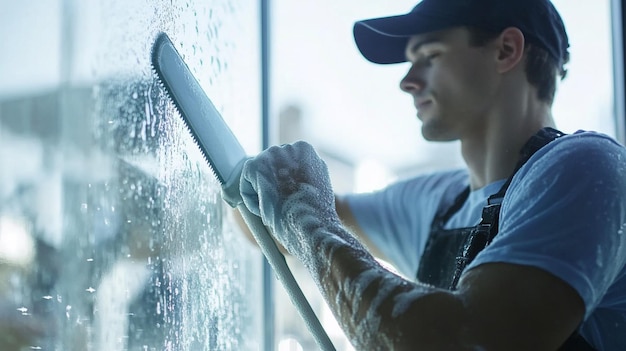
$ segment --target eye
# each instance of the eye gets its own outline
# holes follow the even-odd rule
[[[430,66],[435,59],[441,55],[441,52],[437,51],[431,51],[433,52],[429,52],[421,54],[420,55],[417,62],[421,62],[422,65],[426,66]]]
[[[426,60],[430,61],[440,56],[440,52],[432,52],[427,54],[426,53],[425,58]]]

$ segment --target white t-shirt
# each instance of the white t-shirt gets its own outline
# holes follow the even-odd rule
[[[491,244],[476,257],[466,269],[490,262],[502,262],[533,266],[548,271],[571,285],[581,295],[587,309],[580,334],[599,350],[626,350],[626,149],[608,136],[592,132],[578,132],[560,138],[539,150],[514,176],[501,207],[499,232]],[[449,207],[457,196],[468,184],[468,173],[462,169],[425,175],[399,182],[377,192],[345,196],[357,221],[369,238],[402,274],[409,277],[415,277],[420,257],[428,238],[432,221],[436,213]],[[497,192],[505,181],[501,180],[471,192],[464,206],[445,224],[447,229],[474,226],[480,222],[481,212],[489,196]]]

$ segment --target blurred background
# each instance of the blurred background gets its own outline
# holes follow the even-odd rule
[[[153,74],[149,62],[150,48],[158,32],[166,31],[209,96],[251,156],[271,144],[306,140],[315,146],[329,166],[336,192],[372,191],[398,179],[443,168],[462,167],[457,143],[434,144],[423,141],[411,99],[397,88],[409,65],[373,65],[361,57],[352,39],[352,25],[356,20],[408,12],[415,1],[247,0],[168,1],[164,0],[43,0],[24,2],[0,0],[0,231],[0,350],[316,350],[314,340],[257,249],[243,238],[221,198],[219,186]],[[596,130],[624,140],[621,0],[553,0],[569,31],[571,59],[567,78],[560,84],[553,110],[558,127],[567,133],[581,129]],[[353,350],[301,265],[288,259],[297,279],[338,350]]]

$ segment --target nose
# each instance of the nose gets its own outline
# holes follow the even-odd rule
[[[425,82],[423,78],[418,74],[418,68],[416,64],[412,64],[408,72],[400,82],[400,89],[405,92],[412,94],[413,93],[418,93],[423,90],[425,86]]]

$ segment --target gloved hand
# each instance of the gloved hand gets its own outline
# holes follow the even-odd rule
[[[319,157],[311,146],[304,142],[297,142],[293,144],[271,147],[246,162],[243,169],[240,186],[241,193],[245,206],[253,213],[261,217],[265,225],[269,227],[278,241],[294,256],[306,255],[307,246],[311,247],[322,234],[318,229],[340,223],[335,209],[334,198],[326,165]]]

